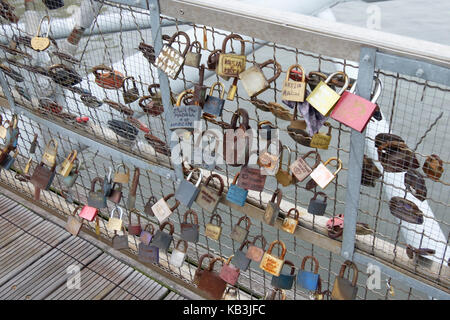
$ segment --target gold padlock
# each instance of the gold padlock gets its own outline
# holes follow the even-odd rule
[[[323,124],[328,127],[328,131],[326,134],[324,133],[319,132],[314,134],[312,138],[310,143],[310,147],[315,148],[323,149],[327,150],[329,146],[331,139],[331,132],[332,128],[330,123],[326,122]]]
[[[26,165],[25,166],[24,170],[24,174],[28,174],[30,168],[32,163],[32,158],[30,157]]]
[[[56,159],[57,153],[58,143],[56,140],[52,138],[47,144],[45,148],[44,153],[42,157],[42,162],[46,165],[50,167],[53,167],[56,163]]]
[[[224,38],[222,46],[222,50],[220,54],[219,59],[218,65],[216,69],[217,74],[222,77],[231,77],[238,78],[240,73],[244,71],[246,67],[245,44],[244,39],[240,35],[236,34],[231,34]],[[226,53],[226,46],[227,42],[232,39],[237,40],[241,42],[241,50],[240,55],[233,53]]]
[[[50,31],[50,17],[48,16],[44,16],[41,20],[39,24],[36,36],[31,39],[31,47],[36,51],[43,51],[47,49],[50,45],[50,40],[48,36]],[[45,37],[40,37],[40,32],[42,23],[44,19],[47,19],[48,23],[48,27],[47,32]]]
[[[122,228],[123,222],[122,218],[123,214],[122,208],[118,207],[116,207],[111,211],[111,215],[110,217],[107,225],[107,229],[111,231],[120,231]],[[118,210],[120,213],[120,214],[119,218],[114,217],[114,213]]]
[[[286,77],[283,84],[282,93],[282,100],[290,101],[303,102],[305,94],[306,86],[305,72],[300,64],[294,64],[289,67],[286,73]],[[300,81],[295,81],[290,79],[291,71],[295,68],[300,69],[302,77]]]
[[[287,149],[289,153],[288,163],[287,167],[287,171],[282,169],[283,161],[283,151],[281,154],[280,160],[279,169],[275,176],[278,182],[284,186],[284,187],[289,186],[289,185],[294,183],[294,181],[292,173],[290,173],[291,159],[291,155],[292,153],[290,148],[286,146],[283,146],[283,149]]]
[[[208,224],[206,224],[205,231],[205,235],[209,238],[215,240],[219,240],[222,230],[222,226],[221,228],[222,220],[219,214],[215,214],[211,215],[210,220]],[[217,222],[218,223],[214,224],[213,225],[213,221],[215,217]]]
[[[279,240],[276,240],[271,243],[267,251],[265,252],[260,264],[260,268],[265,271],[273,275],[278,277],[279,276],[281,271],[284,264],[284,259],[286,252],[286,247],[283,241]],[[279,244],[282,248],[282,252],[280,256],[279,257],[272,255],[272,251],[275,244]]]
[[[341,94],[346,90],[349,84],[349,79],[347,75],[343,72],[335,72],[330,75],[325,81],[326,82],[321,81],[309,95],[306,99],[310,104],[313,107],[323,115],[328,116],[337,102],[340,98]],[[332,79],[332,78],[337,76],[341,75],[345,78],[345,83],[339,93],[336,92],[327,85]]]
[[[123,163],[119,165],[116,172],[114,173],[113,182],[118,183],[124,184],[128,184],[130,176],[130,171],[128,167],[124,164]],[[124,168],[124,172],[120,172],[119,170],[121,166],[122,167]]]
[[[59,174],[63,176],[63,177],[67,177],[70,173],[71,172],[74,165],[74,162],[77,156],[77,150],[72,150],[71,152],[63,162],[60,169]]]
[[[282,229],[287,232],[293,234],[295,231],[298,224],[298,221],[300,213],[297,208],[291,208],[288,212],[288,213],[282,224]],[[294,217],[291,217],[291,212],[293,212],[294,210],[295,214]]]
[[[324,163],[320,163],[317,167],[317,168],[313,170],[310,176],[322,189],[325,189],[328,185],[336,176],[342,168],[342,161],[336,157],[331,157]],[[326,165],[330,163],[332,161],[336,161],[338,164],[338,168],[334,174],[328,169],[327,170]]]
[[[7,122],[10,127],[10,123],[9,120],[5,120],[4,124],[3,122],[2,124],[3,120],[1,114],[0,116],[0,138],[5,139],[7,134],[7,130],[4,125],[5,125]]]

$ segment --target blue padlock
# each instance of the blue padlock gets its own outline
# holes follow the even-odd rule
[[[234,178],[232,184],[231,184],[227,193],[226,198],[227,200],[240,206],[244,206],[245,203],[247,198],[248,192],[248,190],[243,189],[237,186],[237,181],[240,173],[237,173]]]
[[[16,148],[15,151],[14,155],[12,156],[8,154],[7,154],[5,159],[0,165],[3,169],[8,170],[10,169],[16,158],[18,154],[18,148]]]
[[[283,269],[285,265],[287,265],[291,266],[291,269],[289,273],[283,272],[283,270],[282,271],[278,277],[277,276],[273,276],[271,281],[271,285],[275,288],[288,290],[292,288],[295,278],[295,266],[291,261],[285,260],[284,262]]]
[[[298,274],[297,279],[297,284],[301,287],[312,291],[316,291],[318,287],[319,281],[319,276],[318,272],[319,268],[319,263],[317,259],[313,256],[306,256],[302,261],[301,267]],[[314,272],[306,271],[304,270],[306,262],[308,259],[312,259],[315,263]]]

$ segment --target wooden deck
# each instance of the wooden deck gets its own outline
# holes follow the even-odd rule
[[[186,298],[169,289],[101,250],[93,244],[80,238],[73,236],[61,227],[41,217],[37,214],[3,195],[0,195],[0,300],[131,300],[182,300]],[[67,285],[74,274],[70,272],[69,266],[78,266],[80,270],[80,287],[75,289]]]

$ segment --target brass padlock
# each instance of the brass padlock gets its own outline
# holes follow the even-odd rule
[[[60,169],[59,174],[63,176],[63,177],[67,177],[71,172],[73,167],[74,167],[74,162],[77,156],[77,150],[72,150],[71,152],[63,162]]]
[[[281,153],[280,162],[280,166],[278,171],[275,176],[278,182],[285,187],[290,185],[294,183],[294,181],[292,173],[290,173],[291,159],[291,155],[292,153],[290,148],[286,146],[283,146],[283,149],[286,149],[289,153],[288,163],[287,166],[287,170],[283,170],[282,168],[283,162],[283,152]]]
[[[244,71],[246,67],[245,44],[244,39],[240,35],[236,34],[231,34],[224,38],[222,46],[222,50],[220,54],[218,64],[216,70],[217,74],[222,77],[229,77],[238,78],[240,73]],[[241,45],[241,50],[240,55],[233,53],[226,53],[226,44],[230,39],[234,39],[240,41]]]
[[[31,47],[36,51],[43,51],[47,49],[50,45],[50,40],[48,36],[50,31],[50,17],[47,15],[42,18],[39,24],[38,29],[36,34],[31,40]],[[45,37],[41,37],[40,34],[42,24],[44,19],[47,19],[48,23],[48,27],[47,32]]]
[[[249,68],[239,74],[240,79],[244,88],[250,97],[253,97],[258,95],[266,90],[270,87],[270,83],[274,82],[278,78],[281,73],[281,67],[279,63],[272,59],[270,59],[260,64],[256,64]],[[275,74],[271,78],[267,79],[262,71],[262,67],[263,68],[270,64],[274,64],[275,68]]]
[[[298,224],[298,221],[300,213],[298,209],[295,208],[291,208],[288,212],[288,213],[282,224],[282,229],[287,232],[293,234],[295,231]],[[291,212],[293,212],[294,210],[295,214],[294,217],[291,216]]]
[[[120,231],[122,228],[123,222],[122,218],[123,214],[123,211],[121,207],[116,207],[111,211],[111,215],[108,221],[107,228],[108,230],[113,231]],[[117,211],[119,211],[119,218],[114,217],[114,213]]]
[[[58,146],[58,142],[54,139],[52,138],[47,144],[41,161],[46,165],[50,167],[53,167],[56,163],[57,150]]]
[[[444,170],[443,166],[443,162],[438,155],[434,154],[433,154],[429,156],[428,156],[422,168],[423,172],[431,179],[438,182],[442,175]]]
[[[268,249],[265,253],[261,261],[260,266],[261,269],[273,275],[278,277],[279,276],[284,263],[284,258],[287,250],[285,245],[283,241],[279,240],[275,241],[273,241],[270,245]],[[280,256],[278,256],[272,255],[272,251],[275,244],[277,244],[281,246],[282,247],[282,251]]]
[[[222,220],[219,214],[214,214],[212,215],[211,215],[209,223],[205,225],[205,235],[209,238],[215,240],[219,240],[222,230],[222,226],[221,228]],[[213,224],[214,217],[216,220],[216,224]]]
[[[283,84],[282,93],[282,100],[299,102],[303,102],[305,97],[306,85],[305,72],[303,68],[300,64],[294,64],[289,67],[286,73],[286,77]],[[295,68],[300,69],[302,76],[301,81],[295,81],[290,79],[291,71]]]
[[[128,184],[130,176],[130,171],[128,167],[124,164],[123,163],[119,165],[116,172],[114,173],[113,182],[118,183],[124,184]],[[122,167],[124,168],[124,172],[120,172],[119,170],[121,166]]]
[[[197,68],[199,67],[202,54],[201,53],[202,47],[200,42],[199,41],[195,41],[191,43],[189,47],[189,51],[186,53],[184,65],[193,67]],[[192,52],[194,48],[196,48],[196,52]]]
[[[329,146],[329,144],[331,140],[331,132],[332,128],[330,123],[326,122],[323,125],[328,127],[328,131],[326,134],[319,132],[314,134],[312,138],[311,137],[310,147],[315,148],[323,149],[327,150]]]
[[[122,88],[123,88],[123,97],[125,104],[129,104],[139,99],[139,91],[136,84],[135,78],[131,76],[127,76],[129,77],[124,78],[123,84]],[[132,81],[133,87],[130,89],[128,89],[127,82],[128,78]]]
[[[280,189],[276,189],[272,196],[270,202],[268,202],[264,215],[263,219],[265,223],[272,226],[274,225],[279,213],[281,200],[282,200],[282,192]],[[274,202],[276,198],[277,202]]]
[[[125,78],[123,74],[118,71],[104,65],[99,65],[92,68],[91,70],[94,75],[95,79],[95,83],[99,86],[103,88],[112,90],[122,88],[123,84]]]
[[[197,197],[195,201],[202,208],[210,213],[214,212],[222,196],[224,185],[223,179],[219,175],[215,174],[211,174],[206,180],[204,185],[201,186]],[[218,191],[208,188],[208,185],[214,177],[219,181],[220,186]]]
[[[83,206],[80,205],[75,208],[71,216],[69,216],[65,227],[68,232],[77,237],[82,227],[83,221],[85,219],[79,219],[77,213]]]
[[[310,176],[322,189],[325,189],[328,185],[336,176],[342,168],[342,161],[336,157],[331,157],[324,163],[320,163],[316,169],[314,169]],[[335,172],[334,174],[329,170],[325,166],[331,162],[332,161],[336,161],[338,164],[338,168]]]

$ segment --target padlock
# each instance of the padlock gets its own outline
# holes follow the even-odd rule
[[[194,84],[193,97],[193,103],[198,106],[203,107],[205,102],[207,89],[207,86],[204,85],[204,72],[205,68],[203,63],[199,68],[199,79],[198,83]]]
[[[344,215],[342,214],[338,214],[338,215],[331,218],[326,222],[326,225],[328,236],[333,239],[336,239],[342,236],[343,232],[344,222]]]
[[[277,128],[274,124],[267,120],[263,120],[263,121],[258,122],[258,137],[260,141],[259,143],[261,144],[261,142],[266,142],[266,149],[268,149],[272,141],[272,138],[276,139],[278,138],[278,135],[273,135],[273,137],[272,137],[272,133],[276,132]],[[261,145],[260,148],[262,148]]]
[[[199,41],[195,41],[190,44],[188,52],[186,53],[184,65],[197,68],[200,66],[200,61],[202,56],[201,52],[202,48],[201,44]],[[194,47],[195,48],[196,48],[195,52],[193,52]]]
[[[304,288],[308,290],[315,291],[318,289],[320,275],[318,274],[319,268],[319,263],[317,259],[313,256],[305,256],[302,261],[300,269],[298,273],[297,279],[297,283],[299,287]],[[314,272],[306,271],[305,270],[305,266],[308,259],[312,259],[312,260],[314,264]]]
[[[14,154],[12,156],[8,153],[5,158],[1,163],[0,165],[3,169],[8,170],[11,168],[15,161],[15,160],[17,157],[19,149],[20,148],[16,147],[15,150]]]
[[[158,263],[159,261],[159,248],[155,246],[151,245],[147,245],[143,243],[139,243],[138,248],[138,260],[144,263]]]
[[[268,175],[275,176],[279,169],[280,161],[280,154],[282,150],[282,145],[278,137],[278,133],[275,133],[276,137],[272,137],[274,134],[271,132],[277,128],[269,121],[265,120],[258,123],[259,141],[259,149],[261,150],[258,157],[257,164],[260,166],[262,175]],[[261,146],[261,142],[265,142],[264,141],[268,142],[265,148]]]
[[[283,241],[279,240],[276,240],[271,243],[267,251],[265,252],[260,264],[260,268],[265,271],[273,275],[278,276],[279,276],[284,263],[284,259],[286,252],[286,247]],[[271,253],[275,244],[277,244],[281,246],[282,250],[281,255],[277,257]]]
[[[190,208],[197,197],[200,191],[199,187],[201,183],[203,175],[202,171],[199,169],[193,169],[189,174],[186,180],[183,179],[176,190],[175,195],[175,199],[177,200],[186,207]],[[190,181],[191,178],[194,171],[198,171],[200,172],[199,176],[195,185]]]
[[[125,164],[121,163],[117,168],[117,170],[114,174],[113,179],[113,183],[128,184],[130,176],[130,170]],[[124,172],[120,172],[120,167],[122,167],[124,168]]]
[[[139,91],[136,84],[136,80],[131,76],[124,78],[123,84],[122,89],[123,87],[123,92],[122,94],[125,104],[129,104],[139,99]],[[129,78],[132,82],[133,87],[130,89],[128,88],[127,81]]]
[[[326,207],[327,207],[327,196],[325,193],[321,192],[315,192],[313,198],[311,198],[309,204],[308,209],[308,213],[321,216],[324,215]],[[321,195],[323,197],[323,201],[317,200],[317,195]]]
[[[104,181],[102,189],[105,197],[109,197],[109,194],[110,196],[113,184],[112,174],[113,176],[113,169],[112,167],[108,167],[108,173],[106,174],[105,175]]]
[[[184,262],[186,255],[188,247],[188,243],[184,240],[178,240],[178,241],[173,251],[172,251],[169,263],[170,264],[180,269]],[[179,247],[182,242],[184,247],[183,250],[180,250]]]
[[[279,276],[273,276],[271,280],[271,286],[275,288],[289,290],[292,288],[295,278],[295,264],[288,260],[285,260],[283,265],[283,269],[285,265],[291,266],[290,267],[290,271],[287,273],[282,270],[281,271]]]
[[[219,60],[216,69],[217,74],[222,77],[229,77],[238,78],[240,73],[244,71],[246,67],[245,43],[242,37],[237,34],[231,34],[224,38],[221,52],[219,56]],[[241,50],[240,55],[233,53],[226,53],[226,44],[230,39],[234,39],[240,41],[241,45]]]
[[[47,144],[42,157],[42,162],[46,165],[50,167],[51,167],[56,164],[57,150],[58,146],[58,142],[54,139],[50,139],[50,140]]]
[[[222,258],[216,258],[211,260],[208,268],[202,271],[201,275],[198,281],[198,289],[202,291],[211,299],[217,300],[221,299],[226,288],[227,284],[220,276],[219,273],[215,272],[213,268],[215,263],[219,261],[223,262]]]
[[[318,84],[322,81],[324,81],[327,79],[327,75],[321,72],[317,71],[310,71],[307,77],[307,82],[309,87],[312,92]]]
[[[91,222],[96,218],[98,213],[98,209],[94,207],[88,206],[90,205],[85,205],[80,212],[79,216],[82,218],[87,220]]]
[[[164,109],[162,102],[162,98],[160,90],[160,85],[156,83],[154,84],[150,84],[148,87],[149,96],[145,96],[143,97],[139,100],[139,104],[143,111],[147,113],[152,116],[157,116],[163,113]],[[147,103],[143,103],[150,98],[151,102]]]
[[[155,235],[152,240],[152,245],[158,247],[159,249],[167,252],[173,240],[174,226],[170,221],[163,222],[160,226],[159,230],[157,230]],[[169,233],[163,232],[164,228],[167,224],[168,225],[170,229]]]
[[[250,244],[246,254],[246,257],[253,261],[260,263],[265,252],[266,242],[265,237],[261,234],[254,237],[252,242]],[[260,239],[261,241],[262,246],[261,248],[256,246],[256,240],[257,240]]]
[[[249,160],[251,147],[252,147],[253,135],[249,125],[249,115],[245,109],[238,109],[233,115],[231,121],[231,128],[225,130],[225,136],[223,142],[223,156],[226,163],[231,166],[238,167],[247,164]],[[239,126],[237,126],[237,122],[242,116],[242,120]]]
[[[65,228],[68,232],[77,237],[82,227],[83,222],[84,221],[77,218],[77,213],[81,208],[82,210],[82,206],[77,206],[72,213],[68,218]]]
[[[319,132],[314,134],[311,139],[310,146],[310,147],[315,148],[323,149],[327,150],[329,146],[329,144],[331,140],[331,132],[332,128],[330,124],[331,123],[326,122],[325,121],[324,126],[328,126],[328,131],[326,134]]]
[[[95,208],[100,209],[107,207],[107,199],[104,195],[103,186],[103,179],[99,177],[95,177],[91,182],[91,187],[88,198],[88,205]],[[95,185],[98,181],[102,186],[101,190],[97,191],[95,189]]]
[[[308,133],[306,129],[307,129],[307,124],[305,120],[303,119],[298,119],[298,110],[299,108],[298,103],[295,103],[294,112],[291,120],[289,125],[287,127],[287,131],[290,137],[296,142],[309,147],[311,138]],[[303,102],[306,103],[308,102]]]
[[[159,223],[161,223],[165,222],[168,218],[179,205],[180,203],[177,199],[174,206],[170,208],[168,204],[167,205],[167,200],[174,196],[174,194],[172,193],[161,199],[156,202],[151,208],[152,211],[159,221]]]
[[[216,174],[211,174],[206,180],[204,185],[201,186],[197,197],[195,201],[199,206],[205,210],[210,213],[214,212],[222,196],[223,191],[224,187],[224,182],[220,175]],[[219,181],[220,186],[218,191],[208,188],[208,185],[214,177]]]
[[[115,90],[120,89],[123,85],[125,77],[122,73],[104,65],[100,65],[92,68],[91,72],[95,75],[95,83],[99,86],[105,89]]]
[[[336,176],[342,168],[342,161],[336,157],[331,157],[324,163],[320,163],[316,169],[314,169],[310,175],[313,180],[323,189],[325,189],[328,185]],[[330,163],[332,161],[336,161],[338,164],[338,168],[333,174],[328,168],[327,170],[326,165]]]
[[[108,200],[116,204],[119,204],[122,198],[123,193],[122,190],[122,185],[123,184],[114,182],[109,196],[108,195]],[[117,189],[116,186],[116,185],[118,185]]]
[[[357,293],[358,289],[357,285],[358,271],[356,265],[352,262],[347,259],[341,267],[338,277],[336,277],[331,294],[331,300],[355,300]],[[344,273],[347,266],[352,268],[354,272],[352,281],[351,282],[347,279],[344,278]]]
[[[247,236],[248,236],[251,225],[251,221],[249,217],[245,216],[242,216],[238,221],[237,223],[233,228],[230,235],[230,238],[239,243],[241,243],[246,240]],[[241,226],[240,225],[242,221],[244,221],[245,219],[246,224],[245,228]]]
[[[138,49],[142,52],[144,57],[147,59],[150,64],[154,64],[154,63],[156,59],[154,47],[145,43],[146,42],[140,42]]]
[[[299,221],[299,217],[300,213],[298,209],[294,208],[291,208],[288,212],[286,218],[283,220],[282,229],[283,230],[289,233],[293,234],[295,231]],[[295,214],[292,218],[291,213],[292,212],[296,213]]]
[[[361,184],[365,186],[374,187],[375,187],[375,183],[377,179],[381,178],[382,174],[375,164],[373,160],[369,157],[365,155],[364,154],[363,160],[363,164],[361,176]]]
[[[191,210],[187,210],[183,216],[183,221],[180,225],[180,238],[189,242],[193,242],[194,243],[198,242],[199,238],[199,230],[198,217],[194,210],[190,209]],[[187,221],[188,215],[192,217],[193,217],[193,223],[191,219],[190,223]]]
[[[47,166],[42,162],[40,162],[40,163],[35,169],[30,179],[30,181],[34,186],[37,189],[47,189],[47,188],[51,183],[53,179],[55,172],[56,164],[50,168]]]
[[[9,123],[8,129],[7,127],[6,132],[5,145],[10,146],[13,148],[17,147],[19,133],[18,122],[18,116],[17,114],[13,114],[11,121],[7,122]]]
[[[137,167],[135,167],[134,175],[133,177],[131,186],[129,190],[127,205],[128,210],[132,210],[135,208],[137,189],[139,183],[140,171],[141,170]]]
[[[143,244],[148,245],[149,245],[154,235],[154,228],[152,224],[150,223],[148,223],[141,232],[140,235],[140,240]],[[149,228],[150,226],[151,230],[149,232]]]
[[[169,77],[174,80],[176,80],[185,62],[185,56],[189,50],[190,44],[190,40],[189,35],[182,31],[178,31],[172,35],[167,44],[164,45],[155,61],[155,66],[163,71]],[[171,46],[175,40],[178,36],[183,36],[186,41],[185,46],[186,46],[182,54]]]
[[[342,72],[335,72],[330,75],[325,81],[326,82],[321,81],[309,95],[306,99],[310,104],[313,107],[323,115],[328,116],[335,105],[339,100],[342,94],[347,88],[349,84],[349,80],[347,75]],[[344,76],[345,82],[341,90],[337,93],[327,85],[334,77],[339,75]]]
[[[235,267],[245,272],[249,267],[251,261],[243,251],[244,247],[247,246],[251,243],[247,240],[243,242],[239,248],[234,254],[232,261]]]
[[[297,180],[297,181],[301,182],[307,178],[315,168],[319,165],[321,161],[320,154],[316,151],[309,151],[309,152],[304,155],[305,156],[300,157],[291,164],[290,168],[292,173]],[[309,166],[307,162],[306,163],[306,159],[310,154],[315,154],[315,160],[316,160],[313,166]]]
[[[431,154],[433,155],[428,156],[424,163],[422,168],[423,172],[427,175],[427,177],[435,181],[439,181],[442,175],[444,170],[443,166],[443,162],[439,156],[435,154]]]
[[[214,71],[216,70],[219,59],[219,57],[222,52],[222,50],[220,49],[216,49],[212,51],[211,52],[208,57],[207,62],[207,66],[209,70],[213,70]],[[226,77],[222,76],[222,77],[225,81],[229,81],[229,77]]]
[[[215,240],[219,240],[222,230],[222,226],[221,228],[222,220],[219,214],[214,214],[212,215],[211,215],[209,223],[206,224],[205,229],[205,235],[209,238]],[[213,224],[213,221],[215,217],[216,219],[216,224]]]
[[[256,64],[242,72],[239,73],[239,77],[241,81],[244,88],[250,97],[256,96],[260,94],[269,88],[271,83],[275,81],[279,77],[281,73],[281,65],[273,59],[270,59],[260,64]],[[273,64],[275,68],[274,74],[271,78],[267,79],[261,69],[271,64]]]
[[[264,300],[281,300],[286,300],[286,295],[285,290],[277,288],[272,288],[271,291],[270,291],[265,295]],[[278,295],[278,299],[277,298],[277,293]]]
[[[418,169],[420,165],[417,159],[415,152],[409,148],[405,142],[399,141],[391,141],[393,140],[380,144],[377,149],[378,158],[385,172],[405,172],[411,169]],[[377,137],[376,139],[376,145],[377,143]],[[378,136],[382,134],[376,135]]]
[[[71,188],[75,183],[79,175],[79,171],[81,167],[81,162],[77,157],[74,161],[74,166],[73,166],[71,171],[68,176],[64,177],[62,181],[64,185],[68,188]]]
[[[32,157],[31,156],[28,160],[26,165],[25,166],[23,171],[24,175],[28,175],[29,171],[29,170],[31,167],[31,165],[33,161]]]
[[[238,289],[236,287],[232,287],[230,286],[226,288],[223,298],[223,300],[238,300]]]
[[[240,269],[236,267],[231,264],[231,261],[234,256],[232,254],[223,265],[221,269],[219,274],[220,278],[224,280],[226,282],[232,285],[236,284],[240,274]]]
[[[74,161],[76,160],[77,156],[77,150],[72,150],[71,152],[63,162],[61,165],[59,172],[59,174],[63,176],[63,177],[67,177],[71,172],[74,166]]]
[[[202,110],[200,106],[196,105],[186,105],[181,108],[181,102],[184,96],[188,94],[193,93],[193,90],[185,90],[178,96],[177,101],[175,105],[172,109],[172,118],[169,123],[169,130],[184,129],[189,131],[193,131],[196,127],[196,125],[201,119],[201,114]]]
[[[53,81],[60,85],[65,87],[69,87],[74,86],[78,84],[82,81],[82,77],[73,69],[63,64],[55,64],[50,66],[47,72],[49,77],[51,77]]]
[[[0,138],[4,139],[6,138],[7,130],[5,126],[4,126],[7,122],[10,126],[10,122],[9,120],[5,120],[4,124],[3,121],[3,119],[1,115],[0,116]]]
[[[206,98],[205,103],[203,106],[203,114],[209,115],[210,116],[214,118],[223,116],[222,115],[222,113],[225,102],[224,98],[225,90],[225,86],[219,81],[213,84],[210,89],[209,94]],[[220,86],[221,88],[220,94],[219,98],[213,96],[214,89],[216,86]]]
[[[90,93],[88,94],[82,94],[80,95],[80,99],[83,103],[86,106],[90,108],[100,108],[98,107],[102,106],[103,102],[91,94]]]
[[[107,224],[107,229],[110,231],[119,231],[122,229],[123,221],[122,219],[123,215],[123,211],[121,207],[115,207],[111,212],[111,214]],[[114,217],[114,213],[117,211],[119,211],[119,218]]]
[[[397,218],[412,224],[417,224],[421,225],[424,221],[424,217],[423,213],[415,203],[407,199],[395,196],[390,199],[389,203],[389,207],[391,214]]]
[[[129,218],[128,224],[127,229],[128,227],[128,232],[130,235],[139,236],[142,232],[140,217],[141,216],[140,211],[134,208],[129,211],[128,219]],[[137,224],[132,222],[132,212],[136,213],[137,219]]]
[[[237,173],[234,178],[232,183],[229,188],[225,199],[231,202],[240,206],[244,206],[247,198],[248,192],[248,190],[243,189],[237,186],[236,183],[239,177],[239,173]]]
[[[263,219],[265,223],[272,226],[274,225],[279,213],[281,200],[282,200],[282,192],[280,189],[276,189],[273,194],[270,202],[268,202],[264,215]],[[275,201],[276,198],[276,203]]]
[[[305,97],[306,85],[305,72],[302,66],[298,64],[294,64],[289,67],[286,73],[286,77],[283,84],[282,93],[282,100],[299,102],[303,102]],[[291,73],[294,68],[299,69],[302,77],[300,81],[296,81],[289,78],[291,77]]]
[[[153,196],[152,195],[146,203],[144,207],[144,213],[145,213],[150,216],[154,216],[154,214],[152,210],[152,206],[157,202],[157,199]]]
[[[409,169],[406,173],[404,177],[404,181],[405,187],[407,192],[411,193],[414,197],[421,201],[425,200],[427,196],[427,189],[425,181],[425,178],[417,171],[413,169]]]
[[[207,253],[200,256],[198,263],[198,266],[194,274],[193,280],[193,284],[198,285],[200,279],[204,271],[202,268],[202,266],[204,259],[209,258],[207,259],[213,260],[214,258],[215,257],[211,254]]]
[[[117,250],[121,250],[128,249],[129,247],[128,240],[128,236],[124,225],[122,225],[121,230],[122,230],[123,234],[122,235],[118,235],[115,229],[114,234],[114,235],[112,238],[112,247]],[[119,232],[120,230],[120,229],[118,230]]]
[[[250,168],[246,165],[241,169],[240,173],[240,177],[237,184],[240,188],[248,190],[253,190],[259,192],[263,191],[266,179],[266,175],[261,175],[261,168]]]
[[[291,160],[292,152],[290,148],[286,146],[283,146],[283,149],[286,149],[289,153],[288,163],[287,166],[287,170],[283,170],[283,151],[281,152],[279,169],[275,176],[277,180],[282,186],[286,187],[294,183],[294,178],[291,172],[290,173]]]
[[[194,159],[194,163],[199,165],[203,168],[210,171],[214,171],[216,167],[217,154],[219,150],[220,143],[222,139],[217,132],[213,129],[210,129],[203,131],[201,135],[199,134],[194,146],[193,154],[192,159]],[[205,137],[208,139],[206,146],[205,143]],[[205,115],[205,120],[207,117]]]
[[[43,51],[47,49],[50,45],[50,40],[48,36],[50,31],[50,18],[47,14],[40,21],[36,35],[31,39],[31,47],[36,51]],[[45,37],[41,37],[40,34],[42,24],[45,18],[46,20],[47,18],[48,24],[47,32]]]
[[[355,94],[356,85],[356,81],[352,84],[351,90],[344,92],[331,113],[330,117],[339,122],[340,122],[349,127],[360,132],[364,131],[365,128],[375,111],[377,107],[376,102],[381,94],[382,88],[382,81],[377,77],[375,92],[370,102],[369,101]]]
[[[58,9],[64,6],[64,1],[62,0],[43,0],[43,2],[45,5],[49,10],[53,10]]]

